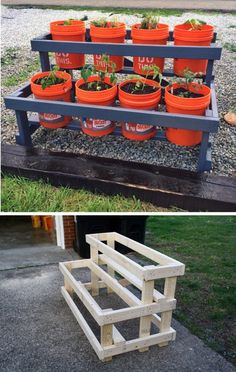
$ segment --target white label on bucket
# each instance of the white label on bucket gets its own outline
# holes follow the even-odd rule
[[[92,130],[96,131],[103,130],[110,128],[113,126],[113,122],[112,122],[109,120],[104,120],[98,119],[86,118],[88,119],[83,120],[82,124],[83,128]]]
[[[142,70],[145,67],[153,64],[154,62],[154,58],[152,57],[138,57],[138,68]]]
[[[59,64],[65,64],[70,65],[72,64],[69,57],[69,53],[55,53],[56,63]]]
[[[154,130],[154,127],[150,125],[140,124],[125,123],[125,130],[132,133],[140,134],[144,134],[149,133]]]
[[[97,55],[96,53],[95,58],[95,67],[105,68],[106,67],[106,63],[103,59],[102,61],[102,55]],[[109,61],[108,66],[109,67],[111,68],[112,66],[112,61]]]
[[[50,124],[54,124],[59,123],[63,121],[64,121],[64,116],[56,114],[48,113],[39,113],[39,117],[40,121],[42,121]]]

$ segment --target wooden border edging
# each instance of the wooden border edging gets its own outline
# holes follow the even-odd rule
[[[20,176],[35,180],[41,179],[55,186],[65,186],[77,189],[84,189],[108,195],[122,194],[126,197],[135,197],[162,207],[169,207],[173,206],[190,211],[208,211],[225,212],[236,211],[236,178],[220,176],[209,174],[198,174],[194,172],[145,164],[107,158],[61,152],[54,152],[33,148],[27,148],[22,146],[2,144],[2,174],[7,174]]]

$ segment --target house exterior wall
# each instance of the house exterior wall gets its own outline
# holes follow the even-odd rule
[[[74,244],[74,241],[76,237],[75,233],[75,229],[74,216],[63,216],[64,233],[65,249],[69,249],[73,248]]]

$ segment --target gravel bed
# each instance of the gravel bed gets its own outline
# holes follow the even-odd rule
[[[199,148],[186,148],[177,146],[170,143],[155,140],[142,142],[130,141],[122,137],[109,136],[101,138],[93,138],[75,131],[60,129],[52,131],[40,127],[33,136],[33,142],[35,146],[39,146],[50,150],[71,152],[113,157],[115,158],[188,169],[192,170],[196,169]],[[38,55],[30,50],[30,39],[48,31],[50,21],[57,19],[72,18],[80,18],[87,14],[89,20],[102,16],[109,16],[109,13],[102,13],[98,11],[83,11],[79,12],[71,10],[66,11],[34,9],[10,9],[2,7],[2,53],[2,57],[6,59],[7,55],[13,56],[11,63],[2,65],[2,97],[15,90],[17,86],[8,88],[3,85],[5,79],[27,68]],[[234,53],[224,48],[221,61],[215,63],[215,80],[219,110],[221,121],[219,132],[214,137],[212,157],[213,157],[213,172],[222,175],[235,175],[236,165],[236,152],[235,148],[236,138],[236,128],[226,124],[223,119],[223,115],[236,105],[236,58]],[[236,28],[229,27],[236,24],[236,17],[229,14],[212,14],[196,15],[213,25],[218,33],[218,44],[235,43],[236,37]],[[14,113],[10,110],[6,110],[2,101],[2,143],[15,143],[15,134],[17,130]],[[168,23],[172,29],[175,24],[180,23],[187,19],[197,17],[193,12],[187,12],[180,17],[173,16],[161,17],[162,21]],[[125,15],[118,15],[120,21],[124,21],[129,26],[141,19],[139,15]]]

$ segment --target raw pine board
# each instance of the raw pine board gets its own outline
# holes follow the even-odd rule
[[[59,267],[64,277],[65,283],[61,290],[64,297],[71,310],[100,360],[106,361],[111,360],[112,356],[137,349],[141,352],[146,351],[151,345],[167,346],[168,342],[175,339],[175,331],[171,326],[172,311],[176,308],[176,301],[174,297],[177,277],[184,274],[185,265],[173,259],[117,233],[86,234],[86,241],[90,244],[91,254],[90,259],[60,263]],[[102,309],[93,297],[99,295],[99,288],[107,288],[107,293],[115,292],[129,307],[116,310],[110,309]],[[136,318],[140,318],[139,334],[138,338],[126,341],[114,324]],[[156,263],[155,265],[148,265],[143,267],[115,250],[115,241],[126,246]],[[100,327],[100,343],[97,338],[73,300],[73,292],[75,293]],[[74,278],[71,271],[79,268],[89,268],[91,272],[91,283],[82,283]],[[165,278],[164,295],[154,289],[154,279]],[[135,296],[127,287],[130,283],[141,291],[141,299]],[[152,322],[160,331],[156,334],[150,334]],[[115,271],[121,275],[123,279],[117,280],[115,277]],[[98,265],[107,265],[107,271]]]

